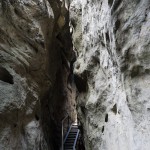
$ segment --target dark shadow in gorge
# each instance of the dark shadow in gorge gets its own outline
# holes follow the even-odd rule
[[[80,132],[79,137],[77,144],[77,146],[76,150],[85,150],[84,139],[83,137],[84,133],[83,126],[80,121],[78,121],[79,123],[79,128]]]
[[[70,66],[68,65],[71,60],[71,57],[73,48],[69,25],[69,12],[67,12],[65,17],[66,23],[62,29],[59,29],[58,25],[57,24],[57,20],[60,14],[60,10],[57,11],[57,9],[61,9],[55,6],[55,4],[59,3],[60,1],[54,2],[56,1],[49,1],[51,5],[54,12],[55,18],[54,22],[55,22],[53,31],[52,36],[52,38],[50,38],[51,35],[46,37],[46,39],[51,39],[51,41],[47,41],[47,46],[45,47],[49,50],[48,53],[48,75],[50,79],[51,84],[49,88],[46,93],[43,93],[44,96],[41,99],[41,118],[42,118],[41,122],[46,142],[47,143],[50,150],[59,150],[61,146],[61,125],[62,118],[64,118],[65,117],[69,107],[69,99],[68,95],[72,92],[68,90],[67,85],[67,80],[70,73]]]

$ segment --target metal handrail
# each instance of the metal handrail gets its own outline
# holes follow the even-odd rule
[[[75,150],[77,141],[78,140],[79,132],[80,132],[78,128],[78,131],[74,142],[73,149],[74,150]]]
[[[63,142],[65,143],[69,134],[72,127],[72,123],[65,137]]]
[[[63,147],[64,141],[64,130],[63,132],[64,126],[64,122],[68,117],[68,129],[69,127],[69,115],[67,114],[62,121],[62,150],[64,150],[64,145]]]

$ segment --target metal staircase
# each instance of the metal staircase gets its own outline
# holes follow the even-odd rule
[[[67,132],[65,136],[65,137],[64,139],[63,132],[63,123],[66,118],[69,118],[67,117],[66,116],[62,122],[62,150],[76,150],[76,146],[79,135],[79,131],[80,132],[78,128],[78,124],[76,123],[71,124],[71,125]]]
[[[79,132],[78,125],[74,125],[72,124],[68,132],[64,141],[64,150],[76,150],[76,146],[79,134]]]

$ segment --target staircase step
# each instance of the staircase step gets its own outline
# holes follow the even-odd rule
[[[78,133],[69,133],[69,135],[76,135]]]
[[[67,140],[68,139],[69,139],[73,140],[77,137],[75,136],[68,136]]]
[[[72,143],[70,142],[74,143],[75,138],[74,140],[67,140],[64,144],[67,142],[70,143]]]
[[[63,145],[68,144],[74,144],[74,142],[68,142]]]
[[[70,130],[70,132],[78,132],[78,129],[74,130]]]
[[[74,140],[68,140],[64,143],[74,143]]]
[[[74,143],[74,141],[70,142],[67,142],[64,144],[69,143]]]
[[[75,139],[70,139],[72,140],[66,140],[65,144],[67,142],[74,142]]]
[[[73,150],[74,143],[76,139],[77,134],[79,130],[78,127],[79,126],[75,124],[73,125],[72,125],[70,130],[68,134],[67,135],[66,142],[65,140],[64,146],[64,150]]]
[[[76,138],[74,137],[70,137],[66,139],[66,141],[70,140],[68,141],[72,141]]]
[[[73,136],[77,134],[78,133],[72,133],[68,135]]]
[[[75,143],[66,143],[63,145],[67,146],[65,145],[71,146]]]
[[[70,129],[78,129],[78,127],[73,127]]]
[[[71,128],[71,130],[78,130],[78,128]]]
[[[75,129],[71,129],[71,131],[77,131],[79,129],[77,128]]]
[[[75,135],[70,135],[66,138],[72,138],[70,139],[74,138],[73,139],[77,136]]]
[[[65,144],[64,147],[73,147],[73,144]]]
[[[68,137],[71,136],[76,136],[76,134],[69,134]]]
[[[76,138],[67,138],[66,141],[70,140],[68,141],[72,141]]]
[[[72,127],[72,129],[78,129],[78,127]]]
[[[73,146],[72,142],[71,144],[66,144],[63,146],[68,147],[73,147]]]
[[[64,146],[64,148],[69,148],[70,149],[74,147],[72,146]]]
[[[73,149],[73,146],[69,147],[70,146],[63,147],[66,149],[66,148],[69,149]]]
[[[76,134],[69,134],[68,138],[69,137],[76,137]]]

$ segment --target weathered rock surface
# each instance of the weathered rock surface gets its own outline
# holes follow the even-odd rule
[[[75,69],[75,74],[80,77],[81,80],[87,81],[88,89],[86,90],[80,91],[77,101],[78,101],[78,114],[84,130],[84,138],[86,150],[150,150],[150,70],[150,0],[144,0],[121,1],[117,0],[91,0],[93,1],[85,0],[73,0],[70,9],[71,22],[74,30],[73,37],[74,45],[78,51],[79,54]]]
[[[61,2],[58,0],[2,0],[0,2],[0,150],[37,150],[58,149],[60,145],[61,127],[61,120],[65,115],[68,106],[72,112],[76,107],[69,107],[75,103],[67,98],[72,94],[67,88],[67,81],[69,72],[69,67],[68,62],[71,60],[72,44],[70,36],[69,25],[68,12],[67,8],[61,8]]]

